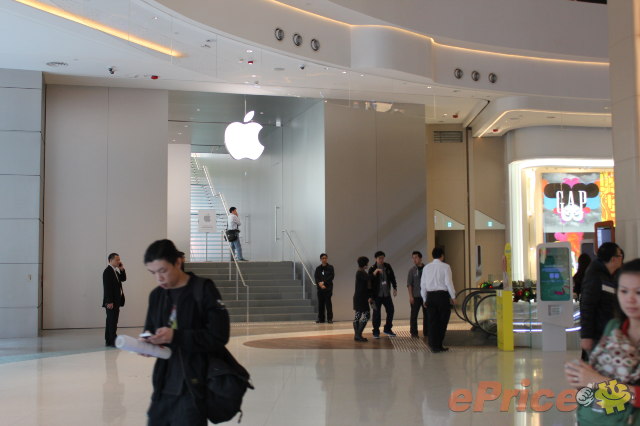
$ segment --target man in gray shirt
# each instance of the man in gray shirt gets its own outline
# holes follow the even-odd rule
[[[423,269],[425,265],[422,261],[422,253],[419,251],[413,251],[412,258],[414,265],[409,271],[407,281],[407,285],[411,309],[410,318],[410,331],[411,337],[419,337],[417,322],[419,312],[422,308],[423,322],[422,331],[424,337],[427,337],[427,324],[426,309],[423,304],[423,300],[421,296],[421,288],[420,283]]]

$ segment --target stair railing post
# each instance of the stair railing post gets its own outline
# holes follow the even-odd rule
[[[238,276],[238,272],[236,269],[236,275],[235,279],[236,287],[236,300],[239,300],[239,289],[238,284],[239,286]]]
[[[304,301],[306,299],[305,284],[305,280],[306,276],[303,272],[302,277],[302,297]]]
[[[246,286],[246,321],[248,324],[250,319],[249,316],[249,309],[250,291],[249,286]]]

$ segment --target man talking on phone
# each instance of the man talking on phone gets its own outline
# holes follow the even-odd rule
[[[120,257],[117,253],[112,253],[108,255],[108,265],[103,272],[103,302],[102,306],[106,311],[105,344],[108,347],[115,347],[115,343],[120,307],[124,306],[125,302],[125,298],[122,286],[122,282],[126,281],[126,272]]]

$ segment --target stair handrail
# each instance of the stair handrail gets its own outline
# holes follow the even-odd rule
[[[310,273],[299,251],[297,246],[294,242],[288,230],[283,228],[282,233],[287,236],[293,248],[295,253],[299,260],[302,266],[304,271],[308,277],[313,286],[317,286],[314,278]],[[306,299],[304,274],[303,273],[302,288],[302,293],[303,299]],[[294,261],[294,272],[295,270],[295,259]]]
[[[223,229],[221,232],[223,241],[226,241],[231,256],[231,260],[229,263],[229,278],[231,278],[231,261],[235,265],[236,273],[236,300],[239,300],[238,276],[246,290],[246,322],[249,322],[249,299],[250,291],[242,273],[235,254],[231,246],[231,244],[226,237],[226,233]],[[213,197],[218,197],[221,201],[226,215],[228,211],[228,208],[222,192],[216,192],[213,183],[206,167],[200,165],[196,157],[193,158],[197,168],[203,172],[209,188]]]

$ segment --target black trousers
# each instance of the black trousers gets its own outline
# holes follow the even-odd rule
[[[427,292],[427,307],[428,343],[431,348],[437,350],[443,348],[443,342],[451,313],[450,294],[446,291],[435,291],[433,292]]]
[[[427,319],[427,314],[426,309],[424,306],[422,297],[414,297],[414,302],[411,306],[410,317],[410,335],[418,335],[417,321],[420,310],[422,310],[423,321],[422,328],[423,336],[428,336]]]
[[[387,332],[391,331],[393,323],[394,311],[394,305],[391,296],[387,296],[385,297],[377,297],[374,299],[376,307],[373,311],[372,321],[373,329],[373,334],[379,334],[379,330],[381,323],[381,306],[384,306],[386,311],[386,321],[384,327],[384,331]]]
[[[117,325],[119,317],[119,307],[114,307],[113,309],[109,309],[105,308],[106,312],[105,338],[105,344],[109,346],[115,345],[115,342],[117,330]]]
[[[327,291],[323,290],[317,292],[318,302],[318,320],[324,323],[325,319],[325,309],[326,311],[326,319],[331,322],[333,318],[332,303],[331,299],[332,295],[332,291]]]
[[[159,400],[152,402],[148,412],[148,426],[207,426],[207,420],[203,412],[200,411],[196,405],[193,398],[189,392],[185,391],[180,395],[173,395],[161,394]]]

